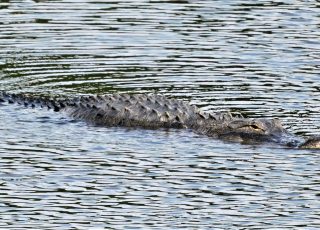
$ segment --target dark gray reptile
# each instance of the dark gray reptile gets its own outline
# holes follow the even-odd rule
[[[44,97],[25,94],[11,94],[0,91],[0,102],[17,103],[29,107],[41,107],[65,112],[74,118],[83,120],[96,125],[111,126],[138,127],[153,129],[158,128],[178,128],[191,129],[197,133],[216,138],[244,143],[257,143],[266,142],[277,143],[286,146],[296,148],[320,148],[320,137],[317,136],[307,139],[291,134],[283,127],[278,119],[250,118],[244,118],[240,115],[232,115],[229,113],[210,113],[201,111],[198,107],[177,99],[169,99],[161,95],[147,94],[120,94],[89,96],[82,96],[69,99],[49,99]]]

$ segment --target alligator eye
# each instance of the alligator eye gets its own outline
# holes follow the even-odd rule
[[[258,126],[253,124],[254,125],[251,125],[249,126],[255,130],[260,130],[262,129]]]

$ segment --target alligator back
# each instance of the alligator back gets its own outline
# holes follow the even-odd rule
[[[155,95],[151,94],[147,95],[143,94],[113,94],[111,95],[80,97],[73,100],[74,104],[68,102],[64,110],[73,117],[78,119],[85,120],[91,123],[107,126],[143,127],[148,128],[168,128],[172,127],[179,128],[186,128],[192,125],[194,118],[198,117],[199,109],[195,106],[191,106],[187,103],[176,99],[169,99],[159,95]]]
[[[116,94],[88,96],[81,96],[69,99],[49,98],[25,94],[11,94],[0,91],[0,100],[9,102],[21,104],[27,107],[39,107],[51,109],[57,112],[64,111],[72,117],[78,119],[83,120],[96,125],[113,126],[139,127],[150,128],[192,128],[197,124],[209,119],[209,115],[201,112],[196,106],[189,105],[189,103],[181,100],[173,99],[169,99],[161,95],[149,94]]]
[[[35,95],[25,94],[17,94],[2,92],[0,90],[0,101],[6,101],[9,103],[16,103],[21,104],[27,107],[39,107],[51,109],[57,112],[61,111],[65,112],[73,118],[83,120],[95,125],[112,126],[138,127],[149,128],[189,128],[202,134],[216,133],[217,129],[224,128],[229,121],[234,119],[230,113],[207,113],[200,110],[199,108],[184,101],[176,99],[170,99],[161,95],[151,94],[118,94],[102,95],[82,96],[64,99],[58,98],[49,98]]]

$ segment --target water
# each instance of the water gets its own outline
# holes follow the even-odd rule
[[[320,124],[319,103],[320,57],[319,6],[313,1],[111,1],[70,0],[66,1],[16,1],[0,1],[0,89],[8,91],[71,95],[116,92],[156,92],[190,101],[206,110],[238,111],[249,117],[279,117],[287,128],[297,134],[308,135],[319,133]],[[27,109],[12,105],[1,105],[0,110],[0,228],[5,229],[236,229],[320,229],[320,208],[319,151],[286,149],[276,146],[250,146],[215,140],[186,131],[168,130],[149,130],[95,127],[49,111]]]

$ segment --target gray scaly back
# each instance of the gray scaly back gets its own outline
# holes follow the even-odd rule
[[[215,126],[218,128],[226,122],[232,121],[233,117],[228,113],[210,113],[202,112],[199,108],[184,101],[175,99],[170,99],[161,95],[151,94],[112,94],[106,95],[84,96],[77,97],[70,99],[51,99],[44,97],[28,95],[29,94],[11,94],[0,92],[0,98],[11,103],[17,103],[29,107],[35,107],[39,106],[43,108],[53,109],[55,112],[64,111],[73,118],[83,120],[95,125],[112,126],[137,127],[150,128],[188,128],[204,134],[208,134],[208,130],[212,131]]]
[[[111,95],[92,96],[86,97],[86,96],[78,98],[76,104],[79,106],[67,107],[66,110],[72,117],[88,121],[88,122],[100,125],[109,126],[141,127],[148,128],[157,128],[164,127],[168,128],[175,127],[177,128],[188,127],[192,124],[190,118],[199,112],[197,108],[181,101],[173,99],[168,99],[162,96],[156,95],[132,94],[113,94]]]

